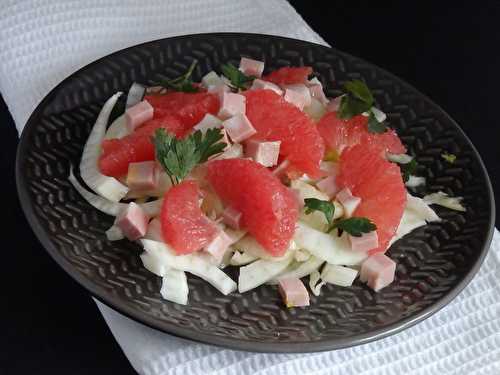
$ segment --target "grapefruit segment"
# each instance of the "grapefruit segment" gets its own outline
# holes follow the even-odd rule
[[[203,213],[199,205],[200,191],[196,182],[192,180],[186,180],[168,190],[165,195],[161,211],[161,227],[164,240],[170,245],[178,255],[191,253],[199,250],[210,243],[214,239],[218,232],[216,225],[207,218]]]
[[[348,187],[354,195],[361,198],[361,202],[352,215],[358,217],[366,217],[376,223],[379,246],[375,249],[369,251],[370,254],[385,252],[390,240],[394,235],[401,220],[406,202],[407,193],[401,175],[399,166],[384,159],[380,154],[380,148],[359,144],[345,149],[342,153],[340,158],[339,173],[337,177],[337,183],[341,188]]]
[[[381,150],[390,152],[396,154],[406,153],[406,149],[394,130],[389,130],[380,134],[368,132],[368,118],[362,115],[358,115],[348,120],[344,120],[337,117],[337,112],[330,112],[321,118],[318,124],[318,130],[323,138],[328,149],[335,150],[340,153],[346,147],[361,143],[377,147]]]
[[[178,120],[170,115],[163,116],[165,117],[150,120],[130,134],[120,139],[114,139],[104,140],[102,144],[102,151],[99,161],[100,172],[108,176],[119,177],[127,174],[129,164],[133,162],[149,161],[155,159],[155,154],[154,145],[150,140],[157,128],[163,128],[175,134],[179,134],[182,130],[182,126]]]
[[[284,254],[294,233],[298,215],[298,208],[296,198],[268,169],[250,160],[240,159],[214,160],[207,165],[207,179],[224,203],[241,213],[241,224],[272,256],[280,256]]]
[[[315,176],[319,175],[319,166],[324,154],[324,143],[315,125],[308,116],[293,105],[285,101],[281,96],[270,90],[250,90],[243,93],[246,98],[246,115],[258,133],[252,139],[267,141],[281,141],[280,148],[280,155],[282,159],[287,159],[290,163],[292,168],[308,175]]]
[[[311,67],[307,66],[303,67],[283,67],[276,70],[263,77],[264,80],[280,85],[305,83],[307,80],[309,75],[311,75],[313,71]]]
[[[144,98],[154,107],[154,118],[162,118],[167,114],[176,117],[182,125],[182,129],[178,131],[177,135],[181,137],[185,135],[191,130],[193,126],[200,122],[207,113],[215,115],[218,113],[220,105],[218,96],[215,94],[204,92],[191,93],[179,92],[168,92],[167,94],[155,95],[149,95]]]

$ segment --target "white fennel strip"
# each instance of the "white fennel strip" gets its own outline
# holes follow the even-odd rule
[[[238,289],[240,293],[248,291],[268,282],[286,269],[293,259],[293,256],[289,255],[280,261],[260,260],[256,261],[246,266],[240,268],[240,272],[238,282]]]
[[[129,205],[125,203],[117,203],[109,200],[93,193],[89,191],[80,184],[74,175],[72,167],[70,169],[69,180],[71,183],[84,199],[95,208],[102,212],[112,216],[116,216]],[[152,217],[158,215],[160,211],[162,203],[162,199],[140,204],[139,205],[145,212],[148,216]]]
[[[462,204],[463,197],[452,197],[445,193],[441,191],[438,192],[434,193],[424,196],[423,199],[426,203],[439,205],[453,210],[464,212],[467,210]]]
[[[279,275],[269,282],[269,284],[277,284],[280,279],[293,278],[301,278],[306,276],[317,270],[325,261],[312,255],[309,259],[303,262],[295,262],[292,264]]]
[[[101,148],[110,114],[117,100],[121,93],[117,93],[110,97],[106,102],[101,110],[84,147],[80,165],[80,173],[83,180],[95,193],[113,202],[118,202],[128,193],[128,188],[116,179],[112,177],[106,176],[101,173],[98,168],[98,160]]]
[[[187,278],[185,272],[173,269],[167,269],[162,279],[162,285],[160,293],[164,299],[178,304],[187,305],[188,301],[189,288],[188,287]]]
[[[168,269],[170,268],[191,273],[201,278],[209,283],[225,295],[226,295],[236,290],[237,286],[235,282],[216,266],[211,263],[209,259],[201,254],[176,255],[166,244],[152,240],[142,239],[140,241],[145,250],[159,263]]]

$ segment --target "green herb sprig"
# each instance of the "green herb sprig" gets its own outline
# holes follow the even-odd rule
[[[240,89],[244,90],[248,88],[249,84],[257,77],[253,76],[247,76],[236,67],[230,63],[221,66],[221,70],[223,75],[230,81],[230,85],[235,89]]]
[[[456,155],[446,152],[444,152],[441,156],[444,160],[451,164],[453,164],[456,160]]]
[[[210,156],[220,154],[226,146],[226,143],[220,141],[223,137],[221,130],[217,128],[209,129],[204,134],[199,130],[184,139],[178,139],[173,135],[161,128],[156,130],[155,135],[152,140],[155,147],[156,158],[165,170],[173,184],[178,184],[181,180],[185,178],[196,165],[207,161]]]
[[[385,121],[379,121],[372,110],[374,103],[374,97],[367,85],[362,80],[354,80],[348,81],[343,86],[346,93],[341,100],[338,113],[339,118],[344,119],[349,119],[357,115],[368,113],[368,131],[372,133],[383,133],[388,130]]]
[[[161,80],[152,84],[154,85],[161,86],[167,89],[170,89],[176,91],[183,92],[187,92],[191,93],[199,91],[198,87],[193,82],[191,77],[194,70],[197,64],[197,60],[194,60],[191,64],[187,71],[182,75],[178,77],[173,79],[169,79],[161,75],[160,74]]]
[[[328,223],[328,233],[337,228],[341,231],[345,231],[351,235],[359,238],[364,233],[368,233],[377,229],[376,225],[367,218],[361,217],[353,217],[334,221],[335,205],[329,201],[312,198],[304,198],[305,206],[305,213],[310,214],[315,211],[322,212],[324,215]]]

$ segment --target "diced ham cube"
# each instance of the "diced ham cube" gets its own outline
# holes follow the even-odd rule
[[[146,234],[147,230],[148,222],[148,217],[141,207],[132,201],[117,217],[115,223],[122,231],[125,237],[132,241],[138,239],[142,237]]]
[[[200,122],[193,127],[194,130],[201,130],[203,134],[204,133],[209,129],[214,128],[221,128],[222,126],[222,121],[214,115],[207,113]]]
[[[302,282],[299,278],[285,278],[279,280],[279,290],[284,302],[287,307],[294,307],[309,306],[310,303],[309,298],[309,294],[306,288]]]
[[[361,266],[360,276],[360,280],[367,283],[369,287],[376,291],[380,290],[393,282],[395,276],[396,264],[392,259],[381,253],[373,254],[363,262]]]
[[[229,136],[234,143],[239,143],[247,139],[253,135],[257,132],[250,122],[248,118],[243,114],[238,114],[224,121],[223,124],[224,129],[226,130]]]
[[[154,112],[153,108],[148,101],[144,100],[135,105],[128,108],[125,112],[125,119],[127,127],[130,133],[145,122],[153,118]]]
[[[271,167],[277,164],[279,155],[280,146],[281,142],[277,141],[270,142],[254,140],[250,140],[245,143],[245,156],[252,158],[256,162],[266,167]]]
[[[285,88],[285,92],[284,99],[297,107],[302,110],[305,107],[311,105],[311,95],[308,87],[303,84],[294,84],[292,85],[286,85],[282,87]]]
[[[204,248],[204,251],[212,255],[213,259],[216,263],[220,263],[225,253],[231,244],[233,243],[232,238],[227,235],[224,230],[220,229],[218,233],[214,239]]]
[[[257,77],[261,77],[264,69],[264,62],[244,57],[242,57],[240,61],[239,70],[245,74],[245,75]]]
[[[225,208],[222,214],[222,222],[228,226],[234,229],[240,229],[241,225],[241,221],[242,213],[231,207],[226,207],[228,208]]]
[[[331,198],[338,192],[338,188],[336,182],[336,177],[335,175],[331,175],[319,181],[316,185],[318,189],[326,194]]]
[[[337,193],[336,198],[342,205],[344,208],[345,216],[347,217],[351,217],[354,212],[361,202],[361,198],[352,195],[352,194],[349,188],[345,188],[343,189]]]
[[[327,112],[337,112],[339,109],[342,98],[342,95],[341,95],[329,101],[326,108]]]
[[[130,163],[128,167],[128,172],[126,182],[127,185],[131,191],[135,190],[136,191],[153,190],[157,188],[159,184],[159,175],[157,170],[155,161],[146,161],[144,162]]]
[[[378,247],[378,236],[376,230],[368,233],[364,233],[359,237],[348,235],[350,241],[352,251],[366,252],[373,249]]]
[[[277,85],[271,82],[266,81],[258,79],[255,79],[252,84],[250,88],[250,90],[264,89],[265,90],[271,90],[281,96],[283,94],[283,90]]]
[[[228,92],[224,92],[222,95],[221,106],[218,116],[224,119],[227,119],[236,115],[245,114],[246,110],[246,98],[242,95],[234,93]]]

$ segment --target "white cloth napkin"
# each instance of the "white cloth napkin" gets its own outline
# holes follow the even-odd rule
[[[326,44],[301,18],[285,0],[181,0],[177,1],[95,0],[38,0],[4,0],[0,14],[0,90],[14,118],[17,128],[20,132],[31,112],[48,91],[68,75],[85,64],[119,49],[149,40],[181,34],[217,31],[240,31],[281,35]],[[119,314],[101,303],[97,304],[116,339],[134,367],[140,374],[288,374],[364,374],[368,375],[383,374],[441,374],[500,374],[500,234],[496,231],[491,250],[479,273],[465,290],[447,307],[422,323],[394,336],[365,345],[342,350],[313,354],[263,354],[233,351],[176,338],[141,325]]]

